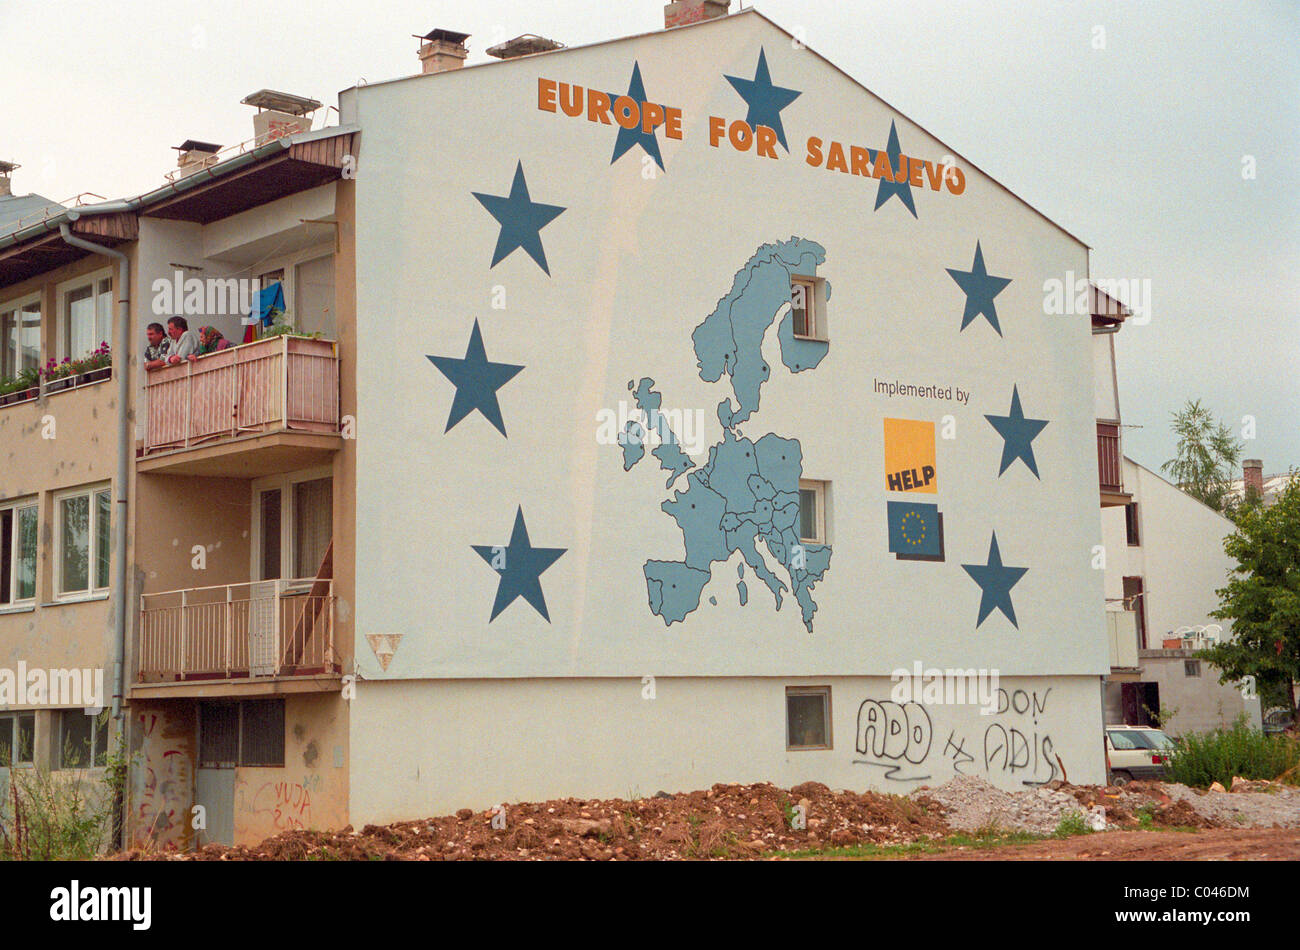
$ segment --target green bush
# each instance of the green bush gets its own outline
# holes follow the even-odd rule
[[[1184,735],[1179,749],[1173,752],[1167,764],[1167,780],[1195,787],[1207,787],[1216,781],[1228,788],[1236,775],[1246,779],[1277,779],[1288,772],[1286,780],[1296,783],[1296,766],[1300,759],[1300,741],[1285,735],[1268,735],[1259,730],[1248,727],[1243,720],[1238,720],[1231,728]]]

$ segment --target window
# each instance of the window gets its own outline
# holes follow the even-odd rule
[[[825,543],[826,535],[826,508],[827,482],[800,480],[799,487],[799,540],[814,543]]]
[[[102,343],[111,342],[112,330],[112,280],[108,277],[101,277],[63,291],[61,336],[63,357],[78,359],[90,353]]]
[[[1184,661],[1185,677],[1201,677],[1201,668],[1199,660],[1189,659]]]
[[[265,580],[281,578],[281,491],[277,489],[260,492],[260,579]]]
[[[294,298],[292,305],[295,326],[298,330],[310,333],[319,332],[331,340],[336,336],[334,272],[334,255],[329,255],[297,265],[295,269]]]
[[[791,306],[793,317],[793,333],[795,337],[818,338],[817,289],[816,280],[796,277],[791,280]]]
[[[1124,605],[1125,609],[1136,612],[1135,620],[1138,636],[1139,647],[1143,649],[1147,648],[1145,601],[1142,578],[1138,576],[1130,576],[1122,578]]]
[[[332,539],[333,493],[329,467],[282,476],[273,476],[253,482],[253,537],[251,573],[260,580],[316,578]]]
[[[36,578],[38,522],[38,503],[34,500],[19,502],[0,508],[0,606],[34,600],[36,593]]]
[[[107,487],[57,495],[55,508],[56,520],[55,537],[57,550],[55,562],[56,574],[56,590],[58,595],[88,594],[106,590],[109,586],[110,532],[111,522],[111,492]]]
[[[830,686],[816,687],[788,687],[786,691],[787,723],[787,749],[831,749]]]
[[[332,478],[323,478],[294,484],[294,576],[298,578],[316,577],[322,565],[325,553],[332,536]]]
[[[199,768],[263,767],[283,767],[285,738],[284,699],[225,701],[203,702],[200,707]]]
[[[58,713],[58,746],[56,752],[59,769],[102,767],[107,764],[109,710],[105,708],[93,716],[80,709],[63,710]]]
[[[33,761],[35,726],[35,714],[30,712],[0,715],[0,767],[7,767],[13,765],[30,765]]]
[[[14,378],[25,370],[39,369],[40,357],[40,317],[39,296],[23,303],[0,307],[0,379]]]
[[[1112,746],[1116,751],[1129,751],[1144,748],[1145,746],[1138,736],[1132,731],[1125,731],[1115,730],[1107,732]]]
[[[1138,506],[1136,502],[1131,502],[1124,506],[1125,515],[1126,537],[1128,546],[1140,546],[1138,524]]]

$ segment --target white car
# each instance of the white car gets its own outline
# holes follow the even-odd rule
[[[1162,779],[1165,774],[1165,763],[1177,746],[1164,732],[1156,728],[1121,725],[1107,725],[1105,729],[1105,746],[1112,785],[1121,786],[1135,779]]]

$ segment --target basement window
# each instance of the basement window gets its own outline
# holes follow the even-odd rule
[[[0,715],[0,768],[22,765],[31,765],[33,761],[35,714],[30,712]]]
[[[199,752],[199,768],[265,767],[283,767],[285,738],[284,699],[224,701],[203,702],[200,707]]]
[[[58,747],[56,751],[57,769],[100,767],[106,766],[109,740],[108,720],[110,711],[106,708],[94,715],[89,715],[82,709],[61,710],[58,715]]]
[[[830,686],[812,687],[786,687],[787,736],[787,750],[828,750],[832,748],[830,708]]]
[[[1184,661],[1185,677],[1201,677],[1201,666],[1199,660],[1190,659]]]

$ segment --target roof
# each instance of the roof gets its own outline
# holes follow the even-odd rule
[[[321,108],[322,103],[313,99],[267,89],[262,89],[245,97],[240,103],[263,109],[268,109],[288,114],[304,116]]]
[[[23,196],[8,196],[0,197],[0,234],[5,234],[15,229],[21,221],[25,223],[32,223],[44,216],[44,212],[59,213],[66,209],[59,203],[36,194],[30,194]]]
[[[984,178],[1004,191],[1019,203],[1089,251],[1091,246],[975,164],[963,158],[958,151],[943,141],[927,128],[887,102],[846,71],[808,45],[804,38],[796,36],[753,7],[749,7],[736,13],[672,27],[574,46],[528,53],[527,56],[559,56],[569,53],[617,44],[683,30],[716,28],[720,24],[733,23],[749,17],[756,17],[807,52],[828,65],[888,109],[934,138],[941,147],[952,154],[966,166],[979,172]],[[464,74],[475,69],[498,67],[514,62],[523,56],[512,56],[505,60],[468,64],[459,69],[411,75],[349,87],[345,91],[404,82],[442,80],[449,76]]]

